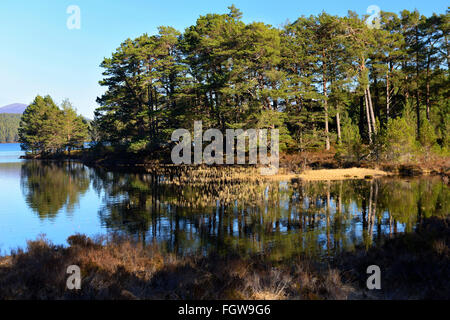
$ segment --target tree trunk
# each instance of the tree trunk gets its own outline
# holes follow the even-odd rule
[[[390,87],[389,70],[386,75],[386,125],[389,120],[390,108]]]
[[[325,50],[323,50],[322,53],[322,59],[323,57],[322,65],[323,71],[322,69],[323,75],[323,88],[324,100],[325,120],[325,125],[326,145],[326,151],[330,150],[329,132],[328,117],[328,111],[327,90],[327,85],[326,70],[325,59],[326,55],[325,54]]]
[[[324,99],[325,120],[325,126],[326,144],[326,149],[327,151],[330,150],[329,130],[328,115],[328,109],[327,92],[326,79],[323,80]]]
[[[336,114],[337,133],[338,135],[338,142],[340,145],[341,141],[341,133],[340,118],[340,114],[338,111]]]
[[[377,133],[376,122],[373,107],[371,95],[370,90],[370,88],[368,84],[366,91],[367,89],[367,97],[369,105],[370,115],[372,123],[372,128],[375,135]]]
[[[430,71],[430,61],[431,59],[429,54],[428,57],[427,62],[426,81],[426,116],[428,120],[429,122],[430,120],[430,81],[429,77]]]
[[[417,45],[416,54],[416,106],[417,126],[417,136],[420,137],[420,123],[421,125],[420,116],[420,107],[419,86],[419,46],[418,48],[419,43],[419,39],[418,26],[416,26],[416,47]]]
[[[368,100],[367,93],[366,89],[364,92],[365,103],[366,111],[366,115],[368,126],[369,142],[372,143],[372,132],[370,116]]]
[[[393,67],[392,62],[389,62],[388,66],[388,70],[386,76],[386,126],[390,116],[391,98],[391,91],[390,74],[393,70]]]

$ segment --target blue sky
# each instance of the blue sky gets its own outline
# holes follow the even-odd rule
[[[277,26],[303,15],[315,14],[325,11],[331,14],[345,15],[349,9],[363,15],[370,5],[376,5],[384,11],[398,12],[404,9],[412,10],[416,8],[423,14],[444,13],[449,3],[444,0],[402,0],[398,1],[364,0],[279,0],[275,1],[255,0],[167,0],[163,1],[149,0],[35,0],[0,0],[0,106],[17,102],[29,104],[37,94],[50,94],[58,102],[65,98],[69,98],[80,113],[92,119],[97,97],[105,90],[98,85],[102,71],[99,65],[104,57],[110,56],[123,40],[138,36],[143,33],[155,33],[159,25],[170,25],[181,31],[190,25],[194,24],[199,15],[212,12],[225,14],[228,6],[234,3],[244,14],[244,22],[261,21]],[[78,5],[81,11],[81,29],[68,30],[66,22],[70,15],[65,12],[69,5]]]

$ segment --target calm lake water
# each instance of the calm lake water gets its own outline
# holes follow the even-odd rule
[[[438,178],[357,180],[332,182],[304,182],[298,181],[221,184],[215,183],[191,184],[169,184],[150,175],[115,173],[90,168],[78,163],[63,163],[28,161],[19,161],[20,149],[18,145],[0,145],[0,248],[4,254],[12,249],[26,246],[26,240],[35,239],[41,233],[56,244],[66,244],[67,237],[76,233],[81,233],[91,236],[116,233],[129,235],[145,243],[157,242],[167,251],[180,253],[215,250],[225,252],[234,250],[243,253],[268,252],[274,256],[288,256],[298,252],[328,258],[344,250],[351,250],[357,244],[374,245],[385,235],[412,231],[421,219],[435,215],[444,216],[450,212],[450,188]]]

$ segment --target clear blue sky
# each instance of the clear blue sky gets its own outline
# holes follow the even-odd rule
[[[143,0],[0,0],[0,106],[16,102],[29,104],[37,94],[50,94],[58,102],[65,98],[69,98],[83,115],[92,118],[97,96],[101,95],[104,89],[98,85],[102,71],[99,65],[104,57],[109,56],[126,38],[135,37],[143,33],[155,33],[159,25],[170,25],[181,31],[190,25],[194,24],[199,15],[210,13],[226,13],[228,6],[234,3],[244,14],[244,22],[261,21],[277,26],[303,15],[315,14],[325,11],[331,14],[345,15],[349,9],[363,15],[370,5],[376,5],[384,11],[398,12],[404,9],[412,10],[416,8],[423,14],[444,13],[450,2],[443,0],[334,0],[274,0],[167,0],[163,1]],[[78,5],[81,10],[81,29],[68,30],[66,23],[69,16],[66,12],[68,5]]]

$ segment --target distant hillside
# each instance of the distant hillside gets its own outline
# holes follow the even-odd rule
[[[21,114],[9,114],[3,113],[5,114],[0,114],[0,143],[9,143],[18,142],[18,130],[20,122],[21,116]]]
[[[27,106],[27,105],[19,103],[15,103],[6,106],[0,107],[0,114],[6,114],[4,113],[13,114],[22,114],[25,110]]]

